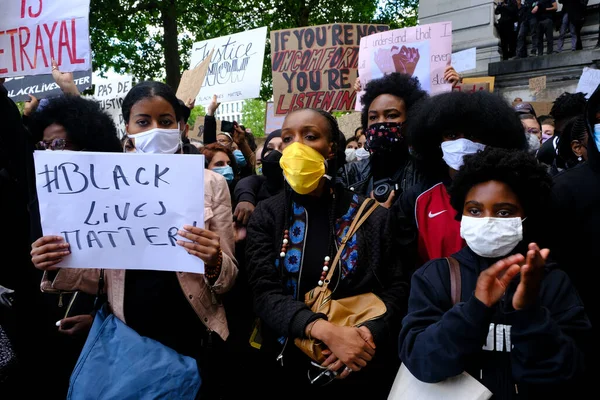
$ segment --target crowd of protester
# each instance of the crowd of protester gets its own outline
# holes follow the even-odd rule
[[[466,371],[500,399],[566,398],[590,388],[596,346],[592,338],[594,281],[586,266],[591,265],[600,222],[600,89],[587,100],[583,93],[565,93],[555,100],[550,115],[538,116],[530,103],[518,102],[514,106],[495,94],[486,92],[427,95],[416,78],[394,72],[363,87],[361,125],[350,138],[344,137],[335,118],[327,110],[303,109],[288,112],[281,128],[269,133],[261,149],[239,121],[223,121],[217,131],[217,97],[207,106],[202,143],[192,143],[187,123],[192,105],[179,101],[171,87],[153,80],[135,84],[122,103],[127,135],[119,141],[114,124],[94,100],[79,96],[69,74],[54,73],[63,95],[51,98],[42,108],[34,98],[21,114],[0,84],[0,115],[5,125],[0,132],[1,246],[6,261],[0,271],[1,297],[12,296],[18,321],[1,315],[0,324],[18,360],[3,375],[4,390],[18,390],[20,398],[66,398],[70,377],[93,320],[99,281],[105,283],[110,311],[135,332],[196,361],[202,381],[197,399],[236,399],[240,392],[261,398],[304,398],[316,395],[386,399],[402,362],[419,381],[438,383]],[[55,269],[55,265],[70,254],[69,246],[57,232],[42,232],[33,163],[33,150],[150,154],[204,154],[204,228],[185,226],[177,233],[188,240],[177,243],[204,261],[205,274],[136,270]],[[358,326],[338,326],[306,305],[305,293],[322,284],[328,270],[335,267],[335,300],[372,292],[385,303],[386,314]],[[519,9],[519,51],[526,29],[541,29],[555,2],[542,2],[523,12],[525,0]],[[294,339],[316,339],[325,346],[326,361],[316,364],[294,345]],[[352,237],[345,237],[365,201],[371,198],[380,204]],[[514,35],[514,1],[498,4],[503,32]],[[461,79],[450,66],[444,78],[453,85]],[[330,263],[341,245],[345,246],[337,265]],[[565,23],[577,24],[567,11]],[[507,46],[507,53],[516,52],[514,43]]]

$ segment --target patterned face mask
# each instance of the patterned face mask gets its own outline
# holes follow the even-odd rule
[[[375,152],[391,150],[404,141],[404,138],[402,134],[402,124],[397,122],[386,122],[384,123],[377,123],[370,126],[365,132],[366,139],[365,148],[370,151],[371,154]]]

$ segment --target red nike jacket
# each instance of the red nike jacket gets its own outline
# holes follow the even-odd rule
[[[419,195],[416,201],[415,208],[415,219],[418,231],[418,250],[420,265],[422,265],[428,261],[433,259],[447,257],[459,251],[465,246],[465,242],[460,236],[460,222],[455,219],[456,211],[452,208],[447,190],[444,184],[440,182]]]

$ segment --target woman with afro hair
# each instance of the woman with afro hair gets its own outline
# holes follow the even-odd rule
[[[535,158],[521,151],[488,147],[482,152],[466,157],[449,190],[454,211],[448,210],[447,214],[455,214],[467,246],[448,259],[438,258],[428,262],[413,275],[407,313],[399,338],[401,360],[417,379],[430,383],[440,382],[466,371],[493,393],[495,399],[517,399],[566,398],[579,388],[576,382],[585,368],[583,345],[592,328],[577,292],[566,274],[548,260],[550,250],[539,248],[535,241],[538,236],[535,229],[544,213],[542,205],[550,195],[552,180]]]
[[[365,87],[361,102],[363,106],[361,118],[363,135],[367,138],[364,147],[370,157],[366,159],[359,158],[359,162],[347,164],[340,172],[339,181],[347,188],[361,195],[373,197],[389,209],[401,192],[420,182],[421,176],[415,165],[409,150],[410,144],[407,139],[407,126],[416,104],[428,97],[426,92],[422,89],[418,79],[409,75],[395,72],[378,79],[371,80]],[[456,85],[462,79],[452,66],[447,66],[444,72],[444,81]],[[357,78],[354,87],[358,92],[362,89],[360,78]]]
[[[346,164],[340,172],[340,181],[344,187],[364,196],[371,196],[379,184],[386,182],[398,185],[398,190],[405,190],[419,181],[420,177],[409,154],[408,144],[405,139],[407,122],[415,105],[427,97],[426,92],[422,90],[418,79],[405,74],[397,73],[392,73],[379,79],[372,80],[366,85],[364,94],[361,99],[363,106],[361,120],[364,133],[366,137],[365,149],[370,153],[370,158],[356,162]],[[385,202],[389,206],[393,201],[394,191],[387,193],[384,199],[378,198],[381,203]]]
[[[412,233],[407,234],[410,250],[407,252],[413,254],[413,258],[406,261],[417,267],[434,258],[445,257],[458,251],[465,245],[459,233],[460,225],[452,216],[450,198],[447,189],[463,162],[463,156],[483,150],[486,146],[509,149],[526,149],[527,143],[522,125],[516,113],[502,98],[487,92],[468,93],[458,92],[449,92],[432,97],[421,103],[414,112],[408,133],[419,170],[424,174],[424,180],[403,192],[391,210],[396,219],[406,225],[405,230]],[[414,254],[418,254],[418,260],[414,260]]]

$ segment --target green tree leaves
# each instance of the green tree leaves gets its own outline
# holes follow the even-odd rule
[[[112,68],[118,73],[130,73],[139,81],[149,79],[164,80],[176,90],[182,72],[189,67],[189,55],[193,42],[222,36],[264,26],[272,30],[340,22],[370,23],[374,22],[388,24],[393,28],[416,25],[418,2],[414,0],[388,0],[382,3],[378,0],[350,1],[328,0],[241,0],[237,2],[222,0],[91,0],[90,27],[94,70],[104,72]],[[267,40],[261,92],[261,99],[268,100],[272,94],[270,46]]]
[[[266,106],[266,102],[259,99],[254,99],[250,100],[245,100],[242,109],[242,123],[246,128],[250,128],[255,137],[261,137],[265,135],[264,128],[265,130]]]

